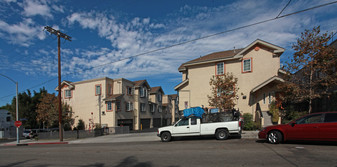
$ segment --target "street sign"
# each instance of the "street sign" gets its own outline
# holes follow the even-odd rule
[[[22,122],[20,121],[16,121],[15,120],[14,125],[19,128],[22,124]]]

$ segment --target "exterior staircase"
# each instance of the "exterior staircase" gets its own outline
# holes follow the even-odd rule
[[[268,126],[273,125],[272,122],[271,118],[272,120],[271,116],[272,115],[270,115],[265,111],[263,112],[262,113],[264,120],[264,126],[262,127],[264,127]]]

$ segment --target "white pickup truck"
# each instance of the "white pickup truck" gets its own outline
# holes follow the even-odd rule
[[[189,117],[181,119],[178,122],[171,126],[169,126],[163,127],[158,129],[158,133],[157,136],[161,138],[161,141],[166,142],[167,142],[171,141],[172,137],[196,136],[206,136],[213,135],[219,140],[223,140],[227,139],[230,135],[237,135],[241,136],[241,127],[242,123],[241,120],[234,121],[220,122],[206,123],[202,123],[200,118],[198,117]]]

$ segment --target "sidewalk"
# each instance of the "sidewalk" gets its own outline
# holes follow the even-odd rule
[[[38,145],[55,144],[67,144],[70,142],[66,141],[60,142],[60,141],[56,139],[52,140],[42,140],[28,139],[24,139],[19,141],[19,143],[18,145],[16,140],[11,142],[3,143],[0,144],[0,146],[23,146],[34,145]]]
[[[79,139],[64,139],[63,143],[62,141],[61,143],[58,139],[48,140],[40,140],[28,139],[20,140],[20,144],[17,144],[17,141],[14,141],[0,144],[0,146],[18,146],[37,145],[58,144],[77,144],[98,143],[112,143],[127,142],[131,142],[148,141],[159,142],[161,138],[157,137],[157,132],[144,132],[142,133],[138,133],[118,134],[108,135],[96,137],[87,138]],[[243,131],[241,137],[243,139],[258,139],[258,131]]]

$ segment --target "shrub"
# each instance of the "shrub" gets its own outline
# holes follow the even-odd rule
[[[253,115],[248,113],[244,113],[246,114],[243,114],[244,123],[243,130],[256,130],[258,129],[257,122],[256,124],[253,120]]]
[[[83,120],[81,119],[80,118],[76,127],[77,130],[84,130],[85,128],[85,124]]]
[[[305,115],[306,114],[307,114],[306,110],[305,112],[299,112],[293,109],[295,108],[292,106],[288,108],[285,111],[282,121],[283,124],[289,123],[290,121],[300,118],[300,117]]]
[[[269,106],[269,111],[272,116],[272,121],[273,123],[278,122],[280,115],[279,110],[275,102],[276,101],[272,101]]]

